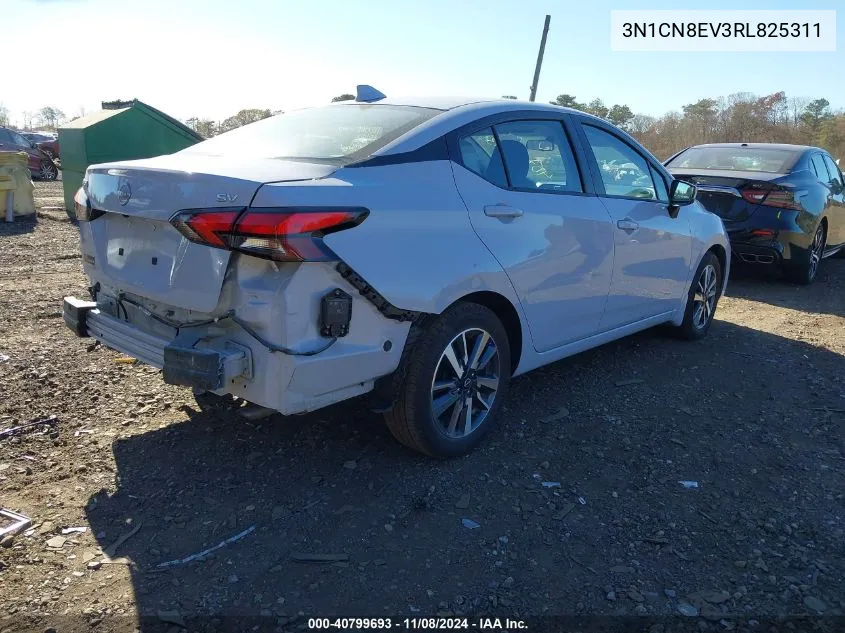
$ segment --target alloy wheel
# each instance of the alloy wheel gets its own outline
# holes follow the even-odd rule
[[[439,430],[449,438],[461,438],[469,435],[480,427],[487,417],[496,398],[501,374],[500,356],[495,341],[488,332],[480,328],[468,328],[453,338],[442,353],[436,366],[431,387],[431,412]]]
[[[40,176],[43,180],[51,181],[56,179],[57,175],[57,171],[55,167],[51,164],[43,163],[41,167]]]
[[[717,276],[715,268],[711,263],[705,266],[700,275],[697,283],[693,300],[693,324],[698,329],[703,329],[711,319],[715,309],[716,298],[717,294]]]

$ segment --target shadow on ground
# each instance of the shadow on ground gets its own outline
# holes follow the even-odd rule
[[[449,613],[517,615],[542,614],[631,614],[638,603],[650,615],[671,615],[687,591],[743,587],[745,595],[711,607],[717,614],[774,615],[806,611],[799,594],[771,601],[779,591],[756,583],[763,571],[735,567],[736,560],[753,560],[753,548],[764,548],[770,575],[804,577],[812,562],[795,547],[813,547],[812,557],[825,562],[813,579],[828,600],[845,598],[841,524],[843,476],[842,418],[815,408],[845,404],[843,382],[831,383],[831,375],[845,375],[845,360],[840,355],[790,339],[754,331],[760,363],[730,354],[752,331],[729,323],[716,321],[706,342],[681,343],[651,331],[517,378],[500,425],[481,449],[462,459],[435,462],[418,456],[395,443],[379,418],[354,401],[302,417],[248,422],[229,416],[196,415],[189,421],[114,442],[117,490],[92,496],[85,513],[102,547],[137,529],[114,553],[129,561],[138,615],[154,618],[147,625],[168,626],[156,614],[173,611],[197,628],[208,621],[246,631],[238,617],[255,616],[271,628],[325,615],[392,617]],[[197,561],[162,567],[164,562],[186,558],[252,528],[252,532]],[[777,525],[796,525],[778,541],[761,527],[770,516]],[[638,595],[640,602],[606,600],[607,586]],[[299,562],[301,554],[329,557],[327,562]],[[683,489],[678,480],[697,480],[700,489]],[[462,526],[463,517],[479,523],[477,530]],[[679,598],[666,598],[665,588],[673,588]]]
[[[5,202],[0,202],[0,229],[0,237],[5,236],[15,236],[33,232],[36,227],[36,217],[34,213],[28,216],[19,216],[15,218],[14,222],[8,223],[4,221],[5,215],[4,206]]]
[[[728,289],[729,296],[807,312],[845,317],[845,259],[825,258],[822,263],[816,280],[811,286],[800,286],[785,280],[776,272],[757,271],[744,267],[732,268]]]

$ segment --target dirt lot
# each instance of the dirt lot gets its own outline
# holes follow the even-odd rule
[[[0,505],[31,515],[35,528],[4,543],[0,551],[0,630],[135,630],[140,615],[163,627],[243,624],[208,617],[260,616],[264,625],[305,628],[309,617],[334,615],[402,618],[443,613],[505,617],[626,615],[667,616],[652,631],[675,630],[684,612],[695,630],[726,630],[789,615],[824,613],[830,627],[845,626],[845,523],[845,434],[845,260],[825,260],[818,282],[809,289],[757,278],[733,279],[707,341],[685,344],[654,330],[556,364],[515,380],[502,423],[482,449],[461,460],[434,462],[405,450],[390,437],[380,418],[356,401],[290,420],[276,417],[253,423],[194,411],[188,391],[164,385],[154,368],[118,362],[119,354],[74,337],[61,320],[61,298],[68,294],[85,295],[75,226],[46,210],[36,222],[0,226],[0,355],[0,430],[48,415],[57,421],[0,441]],[[253,531],[200,560],[164,567],[159,564],[203,551],[252,527]],[[61,183],[36,184],[41,207],[57,204]],[[298,553],[344,555],[331,562],[299,562]],[[86,531],[57,538],[66,527],[87,527]],[[477,530],[462,526],[463,517],[479,523]],[[681,480],[697,481],[698,488],[684,488]]]

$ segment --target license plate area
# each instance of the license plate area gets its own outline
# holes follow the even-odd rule
[[[216,308],[230,257],[229,251],[190,242],[182,237],[167,221],[122,215],[118,213],[108,213],[89,223],[95,247],[98,272],[116,289],[172,306],[208,313]]]

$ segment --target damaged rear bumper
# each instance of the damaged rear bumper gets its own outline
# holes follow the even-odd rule
[[[65,297],[63,304],[63,317],[67,326],[79,336],[91,336],[107,346],[163,370],[164,381],[169,384],[192,387],[199,390],[216,391],[223,389],[233,381],[252,378],[252,355],[248,347],[220,337],[206,338],[192,333],[179,335],[171,339],[164,338],[143,331],[98,309],[96,303],[82,300],[72,297]]]

